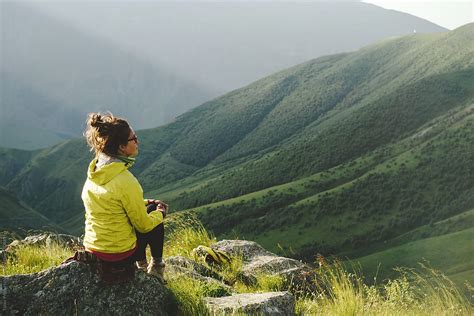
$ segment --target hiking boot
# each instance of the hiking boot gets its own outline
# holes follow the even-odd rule
[[[137,261],[136,262],[136,266],[138,269],[139,270],[143,270],[141,271],[147,272],[147,270],[148,264],[147,259],[143,259],[145,260]]]
[[[162,261],[158,262],[156,261],[152,258],[147,270],[148,274],[154,276],[159,279],[159,281],[163,284],[167,284],[166,280],[164,278],[165,263]]]

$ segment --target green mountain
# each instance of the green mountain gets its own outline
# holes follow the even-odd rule
[[[18,1],[0,1],[2,58],[0,58],[0,87],[2,94],[0,101],[0,146],[28,150],[48,147],[67,139],[79,137],[87,112],[110,111],[119,116],[127,117],[137,129],[150,128],[173,121],[176,116],[204,102],[270,74],[316,57],[339,52],[352,51],[383,38],[413,33],[414,28],[419,33],[442,32],[446,29],[415,16],[379,7],[359,1],[298,3],[273,2],[249,3],[238,1],[201,3],[158,1],[124,1],[115,7],[103,1],[70,2],[22,0]],[[245,27],[240,26],[245,19]]]
[[[41,214],[32,209],[25,203],[0,186],[0,231],[23,232],[30,229],[41,229],[43,230],[63,232],[64,230]]]
[[[473,174],[474,148],[474,23],[450,32],[392,38],[354,52],[322,57],[280,72],[206,103],[177,118],[175,122],[158,128],[139,131],[140,155],[134,170],[149,197],[157,197],[168,202],[174,210],[193,210],[218,237],[239,237],[256,240],[271,250],[311,261],[316,253],[352,258],[390,258],[388,266],[392,267],[402,261],[414,263],[418,252],[413,249],[458,243],[457,262],[461,266],[471,252],[472,220],[458,220],[474,208]],[[5,177],[2,184],[35,207],[39,212],[77,233],[81,233],[83,220],[80,192],[90,156],[83,140],[72,140],[33,154],[14,177]],[[452,261],[434,260],[435,267],[446,269]],[[399,256],[404,251],[411,254],[407,259]]]

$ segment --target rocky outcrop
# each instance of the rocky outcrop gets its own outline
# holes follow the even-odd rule
[[[247,294],[240,294],[226,297],[214,298],[206,298],[206,304],[212,316],[213,315],[239,315],[243,314],[248,315],[295,315],[295,303],[294,298],[289,292],[271,292],[267,293]]]
[[[301,290],[313,287],[316,283],[316,275],[313,268],[306,264],[294,259],[278,256],[266,250],[255,242],[242,240],[222,240],[212,245],[211,248],[225,252],[233,256],[241,256],[243,260],[242,274],[245,277],[242,279],[248,283],[252,283],[256,275],[261,274],[279,275],[283,277],[286,287],[291,290]]]
[[[4,298],[5,314],[17,314],[34,315],[38,314],[59,315],[81,314],[92,315],[109,314],[132,315],[160,315],[175,314],[177,310],[177,303],[171,291],[156,279],[141,271],[132,272],[128,280],[116,285],[107,285],[99,276],[97,267],[76,261],[70,262],[38,273],[0,277],[0,281],[3,285],[0,297]],[[266,250],[255,242],[240,240],[224,240],[211,245],[213,249],[221,251],[233,257],[238,256],[242,258],[242,269],[229,275],[224,262],[214,265],[180,256],[166,258],[166,277],[169,285],[183,276],[203,282],[212,289],[205,301],[211,313],[217,315],[236,314],[294,315],[294,300],[292,294],[300,290],[307,290],[307,284],[315,284],[315,274],[312,268],[297,260],[278,256]],[[80,245],[80,240],[72,236],[46,233],[27,237],[23,240],[15,241],[8,246],[6,252],[1,253],[2,257],[10,256],[13,260],[16,248],[22,245],[48,245],[56,243],[73,248]],[[283,292],[240,294],[232,287],[237,280],[255,286],[260,274],[283,276],[283,289],[290,292]]]
[[[3,285],[0,297],[4,298],[4,314],[9,315],[105,315],[162,315],[175,314],[177,309],[175,301],[170,291],[155,278],[149,276],[143,272],[137,271],[133,280],[126,283],[115,285],[105,285],[89,265],[75,261],[37,273],[0,277],[0,281]]]
[[[58,244],[64,247],[67,247],[72,249],[82,247],[82,240],[78,237],[70,235],[65,234],[49,233],[42,233],[38,234],[29,236],[22,240],[15,240],[8,245],[5,249],[9,252],[12,252],[16,247],[24,245],[30,246],[31,245],[41,246],[44,245],[48,246],[54,244]]]

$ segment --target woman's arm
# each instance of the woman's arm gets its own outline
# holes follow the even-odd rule
[[[146,208],[144,201],[143,195],[143,191],[138,181],[134,178],[128,186],[123,190],[122,195],[122,203],[125,210],[129,218],[131,223],[135,228],[138,232],[145,233],[151,230],[158,225],[163,222],[163,214],[159,211],[153,211],[148,214]]]

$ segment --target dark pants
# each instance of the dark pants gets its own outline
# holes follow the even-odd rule
[[[151,254],[153,258],[162,258],[163,254],[164,236],[164,226],[162,222],[150,231],[146,233],[141,233],[136,230],[137,242],[137,248],[133,256],[132,256],[134,261],[141,261],[146,259],[146,246],[150,244]],[[150,204],[147,208],[148,213],[155,210],[157,206],[154,204]]]

